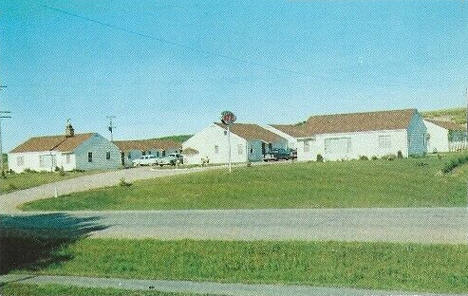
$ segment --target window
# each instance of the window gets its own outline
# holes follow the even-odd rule
[[[306,140],[305,142],[304,140],[304,151],[305,153],[310,152],[310,140]]]
[[[88,161],[90,164],[93,160],[93,156],[92,152],[88,152]]]
[[[24,156],[18,156],[17,159],[17,166],[23,166],[24,164]]]
[[[160,156],[160,152],[158,150],[156,153],[157,158],[158,157]]]
[[[228,132],[225,130],[224,131],[224,135],[227,135]]]
[[[242,155],[243,153],[243,149],[244,151],[243,146],[242,144],[238,144],[237,147],[238,151],[238,155]]]
[[[214,147],[214,153],[217,154],[219,153],[219,147],[220,146],[216,145]]]
[[[389,135],[380,135],[378,141],[379,139],[379,148],[391,148],[391,136]]]
[[[110,160],[111,158],[111,152],[107,151],[109,152],[106,152],[106,160]]]
[[[148,151],[148,154],[151,155],[153,153],[150,151]]]
[[[348,138],[344,137],[342,138],[331,138],[325,139],[325,153],[330,154],[339,154],[348,153],[352,152],[352,147],[351,138]]]
[[[131,152],[128,152],[128,158],[130,161],[131,157],[132,159]]]
[[[71,155],[70,154],[66,154],[66,162],[68,165],[71,161]]]
[[[166,151],[164,150],[162,150],[161,155],[163,157],[165,157],[166,153]]]
[[[145,156],[146,155],[146,151],[142,151],[142,155]]]
[[[41,155],[39,159],[39,165],[41,168],[48,167],[47,162],[48,162],[48,158],[50,158],[46,155]]]

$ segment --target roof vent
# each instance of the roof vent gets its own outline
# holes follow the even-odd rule
[[[74,135],[74,129],[70,122],[70,119],[67,119],[67,122],[65,130],[65,136],[68,137],[73,137]]]

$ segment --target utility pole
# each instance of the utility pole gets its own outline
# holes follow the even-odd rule
[[[11,117],[9,114],[12,112],[8,111],[0,111],[0,163],[1,177],[5,176],[4,169],[3,153],[2,144],[2,138],[1,123],[2,119],[12,118]],[[8,87],[5,85],[0,85],[0,90],[2,90]]]
[[[10,111],[0,111],[0,164],[1,176],[3,177],[5,173],[4,172],[4,164],[3,157],[2,140],[2,136],[1,123],[2,119],[8,119],[12,117],[8,114],[12,114],[11,113]]]
[[[108,129],[110,133],[111,137],[111,142],[113,142],[113,130],[115,127],[113,124],[113,119],[117,117],[112,115],[110,116],[106,116],[107,119],[109,119],[109,124]]]

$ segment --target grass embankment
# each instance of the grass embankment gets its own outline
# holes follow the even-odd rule
[[[462,107],[458,107],[460,108],[453,108],[437,110],[429,111],[422,112],[422,114],[425,118],[436,119],[448,120],[458,124],[466,124],[466,108]]]
[[[65,172],[63,175],[58,172],[28,172],[17,174],[7,174],[5,178],[0,178],[0,195],[6,193],[29,188],[45,184],[73,178],[81,176],[88,174],[98,173],[102,171],[89,171],[85,172]]]
[[[468,247],[463,245],[432,245],[380,243],[334,242],[267,242],[201,241],[183,240],[179,241],[84,239],[75,244],[70,245],[56,251],[55,257],[66,259],[56,260],[47,266],[24,268],[14,272],[59,275],[134,278],[253,283],[278,283],[394,290],[440,292],[468,292]]]
[[[329,208],[364,207],[450,207],[465,206],[466,194],[466,178],[468,171],[467,166],[460,166],[451,174],[440,174],[443,165],[453,156],[446,155],[440,159],[434,156],[416,159],[406,159],[389,161],[381,160],[369,160],[319,163],[315,162],[245,167],[234,168],[233,173],[229,174],[224,170],[213,170],[200,173],[135,182],[131,187],[111,187],[63,196],[59,198],[36,201],[23,206],[23,210],[136,210],[159,209],[212,209],[235,208]]]
[[[92,295],[107,296],[195,296],[195,294],[179,293],[169,293],[153,291],[134,291],[118,289],[108,289],[86,288],[74,287],[58,285],[43,285],[25,284],[11,283],[0,287],[0,292],[2,296],[79,296],[88,296]]]

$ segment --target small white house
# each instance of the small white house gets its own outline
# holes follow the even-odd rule
[[[427,152],[427,132],[422,117],[416,109],[398,110],[358,113],[313,116],[301,125],[273,125],[274,128],[297,139],[297,156],[299,161],[317,160],[317,156],[321,155],[324,160],[358,159],[361,155],[370,158],[374,156],[379,157],[390,154],[398,155],[400,152],[403,157],[411,155],[421,155]]]
[[[428,152],[432,153],[439,152],[447,152],[452,151],[463,150],[467,149],[466,128],[451,122],[434,120],[430,119],[424,119],[424,122],[427,128],[427,132],[429,135],[427,145]]]
[[[273,148],[287,148],[287,140],[256,124],[235,123],[230,127],[231,133],[231,159],[233,163],[238,163],[250,161],[262,161],[266,153]],[[227,163],[229,158],[229,148],[227,127],[220,123],[214,123],[200,131],[182,144],[183,149],[182,153],[184,157],[184,163],[189,164],[200,164],[204,159],[212,163]]]
[[[137,159],[145,155],[154,155],[157,157],[163,157],[171,153],[179,153],[181,150],[181,143],[174,141],[170,140],[148,139],[143,140],[130,140],[114,141],[114,143],[120,150],[120,154],[121,164],[124,166],[131,166],[133,160]]]
[[[8,162],[9,168],[15,172],[20,173],[28,169],[35,171],[54,171],[58,168],[62,168],[66,171],[79,170],[114,169],[120,167],[120,156],[119,149],[110,141],[96,133],[75,134],[72,126],[68,123],[66,127],[66,131],[64,135],[34,137],[21,144],[8,153]]]

